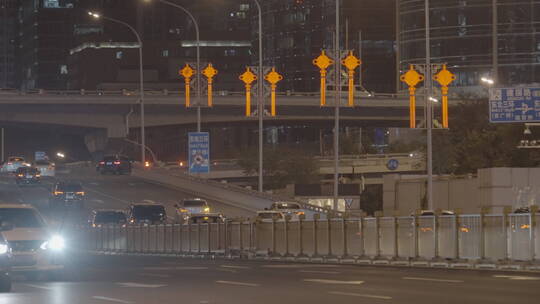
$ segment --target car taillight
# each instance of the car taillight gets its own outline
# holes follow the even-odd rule
[[[8,162],[7,165],[12,165],[12,163],[10,162]]]
[[[59,191],[54,191],[54,195],[60,195],[64,193],[65,192]]]
[[[19,177],[23,177],[23,174],[18,174]]]
[[[119,165],[120,163],[120,161],[114,161],[115,166],[116,165]]]
[[[100,161],[99,164],[102,165],[106,163],[104,161]]]
[[[85,192],[84,191],[80,191],[75,193],[78,195],[85,195]]]

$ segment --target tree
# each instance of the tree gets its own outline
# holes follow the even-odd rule
[[[314,157],[304,150],[298,149],[280,147],[276,148],[267,147],[264,152],[263,157],[263,168],[265,180],[265,188],[270,189],[278,189],[283,188],[288,184],[293,183],[302,184],[315,183],[319,181],[319,176],[318,172],[319,168],[318,163]],[[252,148],[241,153],[239,164],[246,175],[258,174],[258,150]]]
[[[466,100],[455,107],[451,108],[450,125],[450,130],[435,130],[433,139],[434,155],[434,168],[436,173],[447,173],[460,174],[475,173],[479,168],[496,167],[535,167],[540,165],[540,152],[536,150],[516,149],[523,135],[523,124],[494,124],[489,122],[488,111],[488,103],[486,99]]]

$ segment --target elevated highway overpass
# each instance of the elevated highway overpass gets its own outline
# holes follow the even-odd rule
[[[136,129],[140,126],[139,109],[139,95],[137,91],[120,90],[112,91],[47,91],[41,90],[25,92],[0,90],[0,124],[17,124],[59,125],[80,130],[85,136],[90,152],[106,145],[109,139],[125,139],[131,129]],[[389,94],[369,96],[365,95],[356,97],[357,106],[353,108],[348,107],[344,91],[341,101],[341,119],[343,125],[358,126],[404,127],[408,126],[408,100],[406,96]],[[334,115],[332,92],[328,92],[328,107],[319,107],[319,93],[280,93],[277,98],[278,105],[277,109],[278,117],[265,116],[265,125],[293,125],[303,124],[332,126]],[[191,126],[196,123],[196,108],[186,109],[183,92],[145,91],[145,126],[150,127],[180,125]],[[245,117],[245,96],[243,92],[215,92],[213,108],[202,107],[202,119],[203,129],[210,126],[235,125],[256,126],[257,116]],[[419,120],[423,117],[421,108],[417,108]],[[202,96],[201,102],[206,104],[206,96]],[[269,98],[265,98],[265,102],[269,104]],[[192,96],[192,104],[196,100]]]

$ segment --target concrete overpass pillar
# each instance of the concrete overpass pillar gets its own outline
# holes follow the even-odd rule
[[[85,135],[84,138],[85,143],[88,150],[92,156],[95,161],[103,157],[107,146],[108,141],[107,130],[105,129],[99,129]]]
[[[85,135],[84,139],[87,148],[91,154],[94,160],[100,160],[104,154],[109,153],[120,153],[124,148],[124,146],[129,145],[124,140],[127,134],[125,125],[120,124],[111,126],[106,129],[97,129]]]

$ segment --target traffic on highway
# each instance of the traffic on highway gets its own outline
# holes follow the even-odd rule
[[[440,301],[447,303],[462,302],[466,294],[478,297],[480,303],[509,303],[536,303],[538,292],[534,287],[540,280],[540,273],[506,273],[487,271],[420,269],[405,269],[397,267],[375,267],[319,263],[286,263],[281,259],[276,261],[236,260],[217,258],[213,255],[194,260],[184,255],[160,257],[150,254],[136,255],[104,255],[87,250],[76,231],[91,228],[146,229],[143,227],[178,225],[189,227],[200,225],[223,225],[250,218],[266,223],[279,223],[286,219],[294,222],[316,213],[295,202],[277,201],[262,210],[251,211],[205,197],[204,192],[197,195],[137,178],[128,172],[121,174],[104,174],[102,166],[120,157],[107,157],[96,165],[86,164],[67,168],[50,163],[44,167],[56,167],[55,174],[40,174],[44,169],[25,161],[14,164],[21,157],[13,157],[3,165],[0,180],[0,293],[0,300],[9,303],[120,303],[176,303],[180,297],[185,303],[274,303],[276,295],[283,303],[327,303],[331,301],[342,303],[376,303],[380,302],[409,303]],[[434,212],[424,211],[420,216],[432,216]],[[129,172],[135,163],[129,162]],[[115,169],[105,173],[118,173]]]

